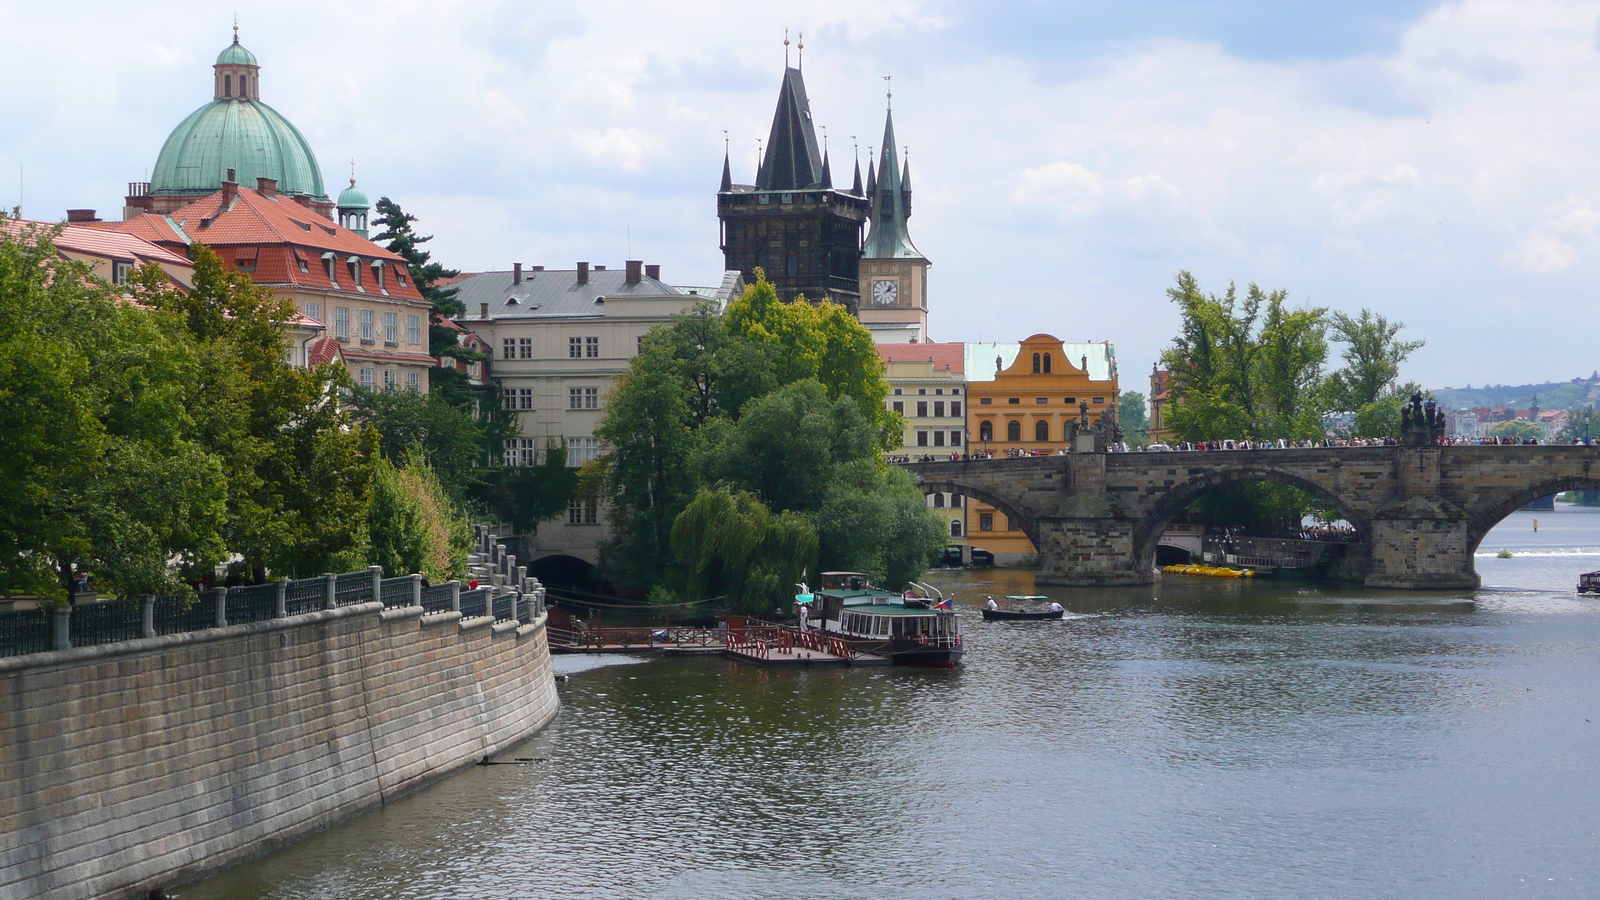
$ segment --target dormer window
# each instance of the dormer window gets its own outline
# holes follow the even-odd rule
[[[331,252],[323,254],[322,258],[324,262],[327,276],[331,284],[338,286],[336,275],[336,264],[335,255]]]
[[[360,289],[361,284],[360,269],[360,261],[358,257],[352,256],[346,259],[347,266],[353,285]]]
[[[112,266],[112,283],[118,286],[122,286],[126,285],[133,268],[133,263],[128,261],[120,260],[114,260]]]
[[[381,290],[385,290],[383,263],[378,260],[374,260],[371,264],[373,271],[375,284]]]

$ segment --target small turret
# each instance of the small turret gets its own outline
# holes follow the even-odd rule
[[[349,186],[338,196],[336,204],[339,224],[364,238],[368,237],[368,219],[370,204],[368,197],[356,184],[353,160]]]

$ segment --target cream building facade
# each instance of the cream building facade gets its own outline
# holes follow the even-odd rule
[[[568,466],[578,467],[603,453],[596,434],[609,390],[628,369],[646,333],[703,302],[722,308],[745,286],[738,272],[729,272],[717,287],[674,287],[661,281],[659,267],[629,260],[621,270],[581,263],[569,271],[517,266],[511,270],[479,273],[454,283],[467,311],[457,322],[487,344],[493,355],[491,373],[501,392],[502,406],[517,413],[520,435],[505,446],[504,465],[533,465],[543,461],[547,446],[566,446]],[[545,523],[532,537],[528,563],[549,556],[569,556],[597,565],[599,546],[609,533],[606,511],[597,500],[577,500],[559,520]]]

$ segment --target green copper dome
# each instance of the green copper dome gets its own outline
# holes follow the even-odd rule
[[[253,54],[238,43],[236,35],[233,43],[220,53],[216,61],[216,65],[245,65],[254,66],[258,65],[257,59]]]
[[[356,186],[354,178],[352,178],[349,186],[339,196],[336,203],[337,208],[342,210],[355,208],[366,209],[370,208],[370,203],[366,193]]]
[[[257,100],[217,99],[195,111],[174,129],[160,151],[151,178],[151,194],[205,194],[218,190],[229,168],[235,169],[237,183],[253,188],[261,176],[278,180],[278,192],[303,195],[326,202],[321,171],[311,147],[297,129],[271,107]]]

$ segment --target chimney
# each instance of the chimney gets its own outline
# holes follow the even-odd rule
[[[533,272],[542,272],[546,268],[542,265],[532,265],[534,266],[529,266],[529,270]]]
[[[597,272],[602,271],[606,271],[607,267],[604,265],[597,264],[593,266],[593,270]]]
[[[514,263],[513,270],[513,284],[514,286],[522,284],[522,264],[520,262]]]
[[[576,279],[576,283],[580,285],[584,285],[588,283],[589,277],[589,263],[581,261],[577,263]]]
[[[236,173],[234,168],[227,169],[225,178],[221,185],[222,200],[224,205],[230,204],[236,196],[237,192]]]
[[[625,282],[629,284],[637,284],[641,282],[643,262],[639,260],[626,260],[625,265],[626,274],[625,277]]]
[[[660,280],[661,268],[660,264],[649,264],[644,267],[645,276],[655,280]]]
[[[277,188],[277,180],[272,178],[264,177],[258,177],[257,182],[257,188],[259,193],[267,197],[275,197]]]
[[[485,302],[480,302],[480,318],[487,319],[489,316],[489,303]]]
[[[101,220],[95,216],[96,209],[70,209],[65,212],[67,212],[67,220],[68,224],[75,223],[98,222]]]

